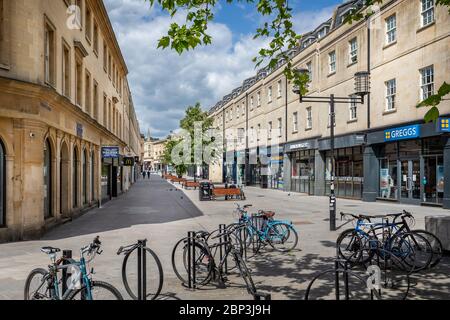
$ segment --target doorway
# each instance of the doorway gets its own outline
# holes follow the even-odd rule
[[[400,178],[399,185],[400,185],[399,194],[400,201],[404,203],[415,204],[420,204],[421,200],[420,196],[421,192],[420,183],[420,160],[415,158],[413,159],[403,159],[399,160],[400,165],[399,166],[400,171],[399,180]]]

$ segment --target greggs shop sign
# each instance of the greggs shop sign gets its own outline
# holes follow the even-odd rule
[[[412,125],[408,126],[396,128],[385,130],[384,134],[385,136],[385,141],[394,141],[408,139],[418,138],[420,135],[420,125]]]

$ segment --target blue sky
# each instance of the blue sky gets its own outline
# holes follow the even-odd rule
[[[166,137],[172,130],[176,130],[187,106],[200,102],[204,110],[208,110],[247,78],[253,76],[256,72],[252,59],[262,47],[267,45],[268,39],[253,39],[253,34],[263,19],[256,13],[255,4],[236,3],[231,5],[222,0],[216,11],[216,19],[209,27],[209,31],[213,38],[213,44],[180,56],[173,51],[157,49],[157,41],[165,34],[172,20],[158,8],[149,9],[149,3],[142,0],[103,0],[106,6],[129,70],[128,79],[142,133],[149,133],[154,137]],[[333,10],[342,0],[292,0],[294,29],[301,34],[310,31],[331,17]],[[182,15],[174,18],[180,23],[184,21]]]

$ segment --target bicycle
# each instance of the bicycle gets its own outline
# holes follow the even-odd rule
[[[108,283],[100,281],[93,281],[92,276],[94,273],[93,268],[88,272],[88,266],[93,260],[97,254],[101,254],[101,244],[98,235],[92,243],[80,249],[80,260],[77,261],[63,256],[57,259],[57,253],[61,251],[59,248],[49,247],[44,247],[40,250],[50,257],[51,263],[46,270],[42,268],[38,268],[31,271],[26,280],[24,292],[24,296],[25,300],[123,300],[121,294],[115,287]],[[68,280],[67,290],[63,291],[62,278],[58,278],[58,272],[66,272],[70,271],[71,276]],[[37,280],[37,288],[31,288],[35,280]]]
[[[430,265],[432,257],[432,251],[431,246],[427,239],[421,235],[410,230],[406,219],[412,217],[410,214],[397,214],[377,216],[347,214],[341,212],[341,219],[345,216],[350,216],[357,220],[355,228],[343,231],[337,240],[338,255],[353,265],[360,264],[365,264],[372,260],[380,248],[383,249],[383,253],[388,253],[400,259],[407,264],[402,264],[402,267],[407,266],[411,272],[417,272],[426,268]],[[371,219],[382,219],[382,222],[372,222]],[[401,223],[395,220],[401,216],[402,220]],[[388,221],[390,217],[394,217],[392,222]]]
[[[147,239],[138,241],[137,243],[118,248],[117,255],[125,254],[122,266],[122,281],[127,292],[133,300],[138,300],[139,292],[145,293],[145,299],[151,296],[151,300],[155,300],[161,292],[163,285],[163,280],[164,278],[162,265],[156,253],[146,246]],[[137,260],[136,265],[139,266],[134,268],[128,267],[129,262],[133,260],[132,253],[137,249]],[[153,283],[157,283],[154,290],[150,289]],[[131,283],[136,283],[138,288],[132,287]],[[149,260],[146,253],[150,254],[151,260]],[[145,291],[140,291],[142,290],[141,286],[145,286]],[[157,278],[149,276],[150,275],[156,275]],[[141,269],[141,275],[138,274]],[[138,291],[138,295],[134,293]]]
[[[254,296],[257,292],[256,287],[251,276],[250,270],[247,266],[241,254],[240,247],[237,248],[236,243],[239,239],[232,240],[235,230],[231,227],[221,231],[215,236],[210,235],[214,233],[202,232],[195,236],[194,253],[190,253],[195,257],[194,266],[196,275],[195,280],[196,285],[205,285],[217,278],[221,287],[225,287],[226,277],[224,270],[229,256],[231,256],[239,272],[245,283],[248,293]],[[175,258],[178,246],[183,243],[182,251],[183,267],[189,273],[189,251],[187,238],[182,238],[175,246],[172,255],[172,263],[177,276],[185,285],[189,282],[185,277],[181,276],[175,262]],[[217,265],[214,257],[217,250],[221,250],[224,247],[224,254]],[[220,242],[210,245],[208,244],[207,239],[220,239]]]
[[[276,220],[274,219],[275,213],[271,211],[267,211],[259,210],[257,214],[249,216],[247,211],[247,209],[253,205],[246,205],[241,208],[239,204],[236,203],[237,207],[236,211],[240,219],[236,225],[244,226],[247,230],[245,237],[247,248],[251,245],[256,253],[259,252],[262,245],[269,244],[274,250],[285,253],[294,250],[298,243],[298,233],[291,221]]]

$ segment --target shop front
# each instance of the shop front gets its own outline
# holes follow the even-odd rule
[[[376,182],[376,199],[395,201],[406,204],[425,205],[433,205],[449,207],[450,203],[445,203],[449,197],[448,182],[450,171],[450,140],[447,132],[440,127],[439,123],[414,124],[386,129],[381,132],[375,132],[368,135],[368,141],[372,150],[373,157],[376,157],[376,161],[372,161],[377,164],[376,176],[372,175]],[[375,188],[374,184],[368,188]]]
[[[102,159],[101,182],[101,196],[102,202],[108,201],[117,196],[119,192],[122,192],[122,174],[121,157],[119,153],[119,147],[102,147]]]
[[[316,153],[317,139],[312,139],[310,140],[297,142],[286,145],[285,152],[287,153],[290,165],[290,170],[285,173],[289,175],[288,187],[287,190],[294,192],[305,193],[311,195],[315,195],[316,165]]]
[[[338,198],[362,199],[364,184],[364,146],[366,139],[366,135],[362,133],[356,133],[348,135],[336,137],[335,142],[334,158],[335,166],[334,170],[335,186],[335,193]],[[330,139],[319,140],[319,152],[324,155],[325,161],[325,170],[324,174],[325,184],[325,195],[330,195],[331,187],[331,181],[332,155],[330,149]]]
[[[283,177],[284,175],[283,168],[284,170],[283,161],[283,146],[272,146],[268,148],[268,187],[272,189],[284,190],[284,181]]]

